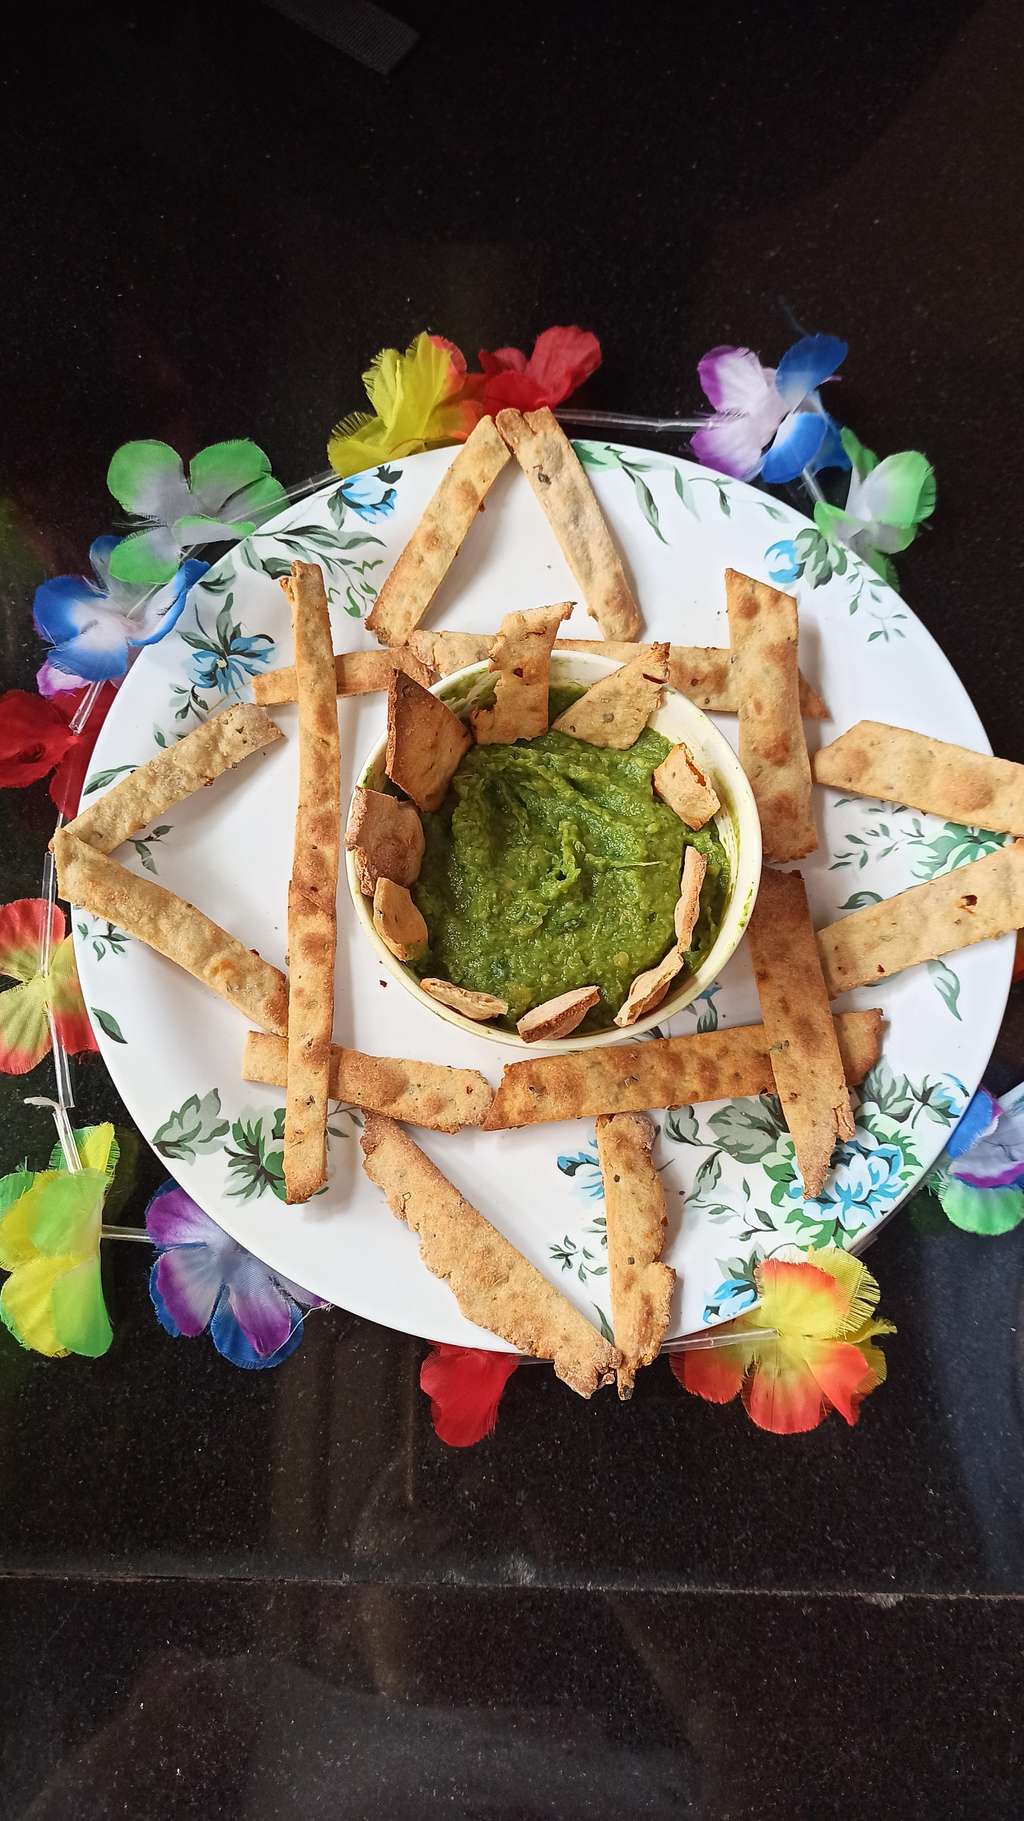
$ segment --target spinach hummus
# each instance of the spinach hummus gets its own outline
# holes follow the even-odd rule
[[[700,915],[686,959],[688,972],[699,966],[714,944],[724,912],[730,878],[728,857],[713,824],[692,833],[652,790],[652,772],[670,750],[670,742],[647,727],[626,752],[600,748],[554,730],[528,741],[472,746],[462,759],[440,810],[422,815],[426,852],[413,895],[429,931],[429,951],[415,971],[506,999],[509,1014],[498,1022],[512,1029],[525,1012],[557,994],[593,983],[602,997],[579,1028],[584,1032],[609,1027],[636,974],[660,961],[674,940],[673,918],[685,845],[694,844],[708,859]],[[582,692],[560,689],[551,691],[551,718]]]

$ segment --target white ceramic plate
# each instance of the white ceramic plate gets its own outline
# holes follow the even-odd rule
[[[503,1343],[462,1319],[446,1288],[420,1266],[416,1238],[393,1217],[360,1168],[357,1113],[331,1116],[329,1188],[302,1209],[279,1200],[282,1091],[243,1084],[238,1073],[244,1030],[237,1014],[165,960],[80,911],[73,919],[80,976],[106,1064],[135,1122],[181,1184],[231,1233],[273,1267],[338,1305],[390,1326],[436,1340],[498,1348]],[[906,973],[837,1003],[884,1006],[888,1021],[882,1062],[860,1090],[857,1136],[841,1148],[822,1198],[804,1205],[796,1194],[792,1147],[771,1097],[657,1112],[670,1224],[667,1258],[681,1274],[670,1335],[733,1316],[753,1301],[753,1264],[787,1245],[861,1245],[927,1172],[986,1064],[1006,1000],[1014,942],[1006,937]],[[679,460],[617,445],[577,444],[631,573],[649,636],[695,645],[727,643],[722,576],[727,565],[784,584],[800,601],[802,666],[829,702],[832,721],[807,730],[814,745],[868,715],[989,751],[981,723],[950,665],[906,605],[855,559],[831,557],[812,524],[767,495]],[[221,560],[198,585],[175,632],[141,653],[104,724],[86,788],[100,789],[245,691],[253,672],[292,661],[288,606],[275,581],[295,555],[322,561],[328,574],[337,648],[372,645],[359,622],[452,455],[438,450],[307,498]],[[296,788],[295,707],[274,711],[288,739],[193,798],[119,856],[188,898],[281,967]],[[603,1212],[592,1122],[575,1122],[502,1134],[415,1135],[464,1193],[583,1309],[606,1327],[609,1311]],[[816,791],[820,849],[803,867],[817,923],[972,859],[1003,840],[908,811]],[[500,478],[432,609],[429,625],[492,630],[504,612],[573,597],[578,592],[524,478],[512,463]],[[474,1066],[496,1081],[502,1049],[441,1021],[377,968],[341,884],[335,1039],[366,1051]],[[758,1020],[757,998],[744,944],[719,980],[667,1025],[672,1034]],[[371,696],[342,703],[343,794],[383,729],[384,697]],[[594,626],[577,607],[565,636],[594,636]],[[715,722],[735,746],[736,720],[724,715]]]

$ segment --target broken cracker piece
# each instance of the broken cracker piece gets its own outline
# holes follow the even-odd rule
[[[519,1020],[516,1028],[523,1041],[530,1042],[560,1038],[569,1034],[577,1028],[589,1010],[599,1002],[600,992],[596,986],[589,985],[560,994],[532,1009]]]
[[[695,848],[688,845],[684,856],[679,897],[674,912],[675,943],[660,963],[638,975],[631,984],[629,992],[614,1021],[619,1028],[626,1028],[660,1004],[666,995],[670,985],[682,969],[699,913],[701,889],[706,871],[706,857]]]
[[[620,668],[598,681],[552,723],[553,729],[602,748],[625,750],[633,746],[660,702],[667,672],[669,645],[663,643],[646,648]]]
[[[407,889],[386,878],[378,878],[373,895],[372,919],[374,928],[391,953],[402,962],[410,962],[424,953],[428,942],[428,932],[426,924]]]
[[[425,977],[420,980],[420,986],[429,995],[475,1022],[484,1022],[503,1015],[508,1011],[507,1002],[493,995],[460,987],[451,982],[433,977]]]
[[[469,730],[440,699],[402,673],[395,673],[389,684],[385,773],[423,811],[439,809],[453,775],[473,739]]]
[[[615,1341],[624,1358],[617,1372],[618,1395],[623,1401],[631,1397],[637,1371],[655,1360],[667,1329],[676,1272],[661,1262],[667,1227],[665,1192],[651,1156],[656,1130],[654,1123],[645,1112],[598,1116],[596,1123],[596,1140],[604,1197],[612,1319]]]
[[[692,752],[684,742],[678,742],[652,773],[654,790],[689,828],[696,831],[703,827],[720,809],[720,799],[705,775],[695,763]]]
[[[357,786],[353,793],[345,839],[346,850],[353,851],[361,892],[372,898],[378,878],[383,877],[403,886],[411,886],[419,876],[425,845],[422,825],[416,808],[388,793]]]
[[[509,744],[543,734],[547,729],[550,656],[558,626],[572,612],[572,601],[553,606],[509,613],[503,619],[490,651],[489,669],[497,673],[494,705],[470,710],[469,719],[476,742]]]
[[[689,844],[685,850],[680,885],[680,893],[674,912],[674,925],[677,943],[683,953],[689,948],[700,911],[700,895],[706,874],[707,863],[705,855]]]
[[[422,1261],[435,1276],[448,1283],[463,1316],[502,1338],[514,1349],[539,1358],[551,1358],[556,1374],[584,1398],[612,1380],[621,1356],[567,1299],[486,1220],[460,1193],[394,1120],[371,1113],[366,1118],[361,1139],[366,1174],[383,1192],[394,1213],[418,1236]]]

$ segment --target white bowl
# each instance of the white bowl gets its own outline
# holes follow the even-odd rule
[[[429,1012],[472,1035],[526,1051],[588,1049],[633,1039],[680,1011],[713,983],[735,951],[753,908],[761,873],[761,831],[754,799],[747,779],[729,743],[700,709],[678,691],[665,687],[663,704],[648,724],[673,743],[684,741],[716,790],[722,806],[716,820],[718,833],[730,860],[731,884],[718,936],[705,961],[651,1012],[623,1031],[617,1028],[528,1045],[514,1031],[470,1020],[425,992],[413,970],[395,958],[372,926],[371,901],[361,893],[351,852],[347,856],[347,878],[357,917],[382,966]],[[552,685],[591,685],[620,666],[618,661],[595,653],[554,653],[551,662]],[[458,712],[494,678],[485,660],[441,679],[431,690]],[[363,787],[380,788],[385,778],[386,735],[374,748],[357,774]]]

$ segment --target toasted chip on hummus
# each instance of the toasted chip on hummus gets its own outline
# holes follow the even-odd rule
[[[706,857],[692,846],[687,846],[683,864],[679,897],[674,911],[675,943],[660,962],[638,975],[631,984],[627,997],[615,1017],[614,1023],[621,1028],[626,1028],[657,1007],[666,996],[669,986],[683,968],[686,950],[689,946],[699,914],[701,889],[706,871]]]
[[[494,995],[460,987],[449,981],[431,977],[423,977],[420,982],[422,989],[434,998],[475,1022],[485,1022],[505,1014],[508,1008],[506,1001]]]
[[[476,742],[512,744],[519,739],[531,739],[547,731],[550,656],[558,626],[571,611],[573,603],[569,602],[505,615],[490,652],[489,668],[497,673],[494,705],[470,710],[469,719]]]
[[[441,700],[403,673],[393,674],[389,687],[385,770],[388,777],[422,810],[436,810],[443,801],[449,782],[473,739],[469,730]]]
[[[354,791],[345,838],[346,849],[353,852],[361,891],[372,898],[378,878],[383,877],[403,886],[412,886],[419,874],[424,851],[424,833],[416,807],[389,794],[358,786]]]
[[[553,729],[602,747],[623,751],[633,746],[660,702],[667,672],[669,646],[664,643],[643,649],[636,657],[593,685],[552,723]]]
[[[402,962],[409,962],[423,956],[428,942],[427,927],[407,888],[381,876],[376,883],[373,895],[372,920],[375,929],[387,948]]]
[[[600,1000],[600,992],[596,986],[588,985],[559,995],[532,1009],[519,1020],[516,1028],[524,1042],[533,1042],[563,1037],[575,1030],[586,1015]]]
[[[696,763],[688,746],[679,741],[652,773],[654,790],[692,831],[701,829],[720,810],[720,801],[716,792]]]

